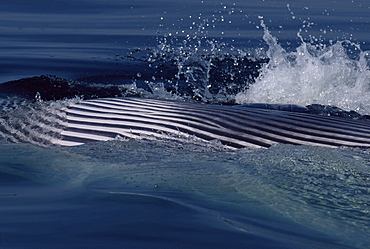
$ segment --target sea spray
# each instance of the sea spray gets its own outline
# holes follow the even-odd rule
[[[269,47],[266,53],[270,61],[260,70],[260,75],[256,78],[255,83],[250,85],[249,88],[235,95],[236,102],[241,104],[257,102],[268,103],[284,103],[304,105],[319,104],[336,106],[348,111],[353,110],[362,114],[370,114],[370,82],[369,55],[370,51],[362,51],[358,45],[346,40],[342,41],[338,41],[329,45],[320,44],[316,45],[304,41],[299,32],[297,36],[301,39],[301,43],[294,52],[289,52],[280,46],[276,38],[272,36],[262,19],[260,24],[264,29],[264,34],[263,38]],[[357,56],[350,56],[346,47],[351,47],[357,52]]]
[[[269,31],[267,26],[264,22],[263,17],[259,15],[260,25],[264,31],[262,43],[246,50],[238,49],[224,40],[217,40],[208,36],[209,20],[199,18],[199,23],[194,22],[192,28],[193,33],[182,38],[170,33],[158,39],[159,45],[150,56],[149,61],[153,66],[161,68],[172,63],[172,67],[177,69],[173,76],[161,79],[164,87],[160,89],[172,89],[173,96],[178,96],[185,99],[217,104],[224,103],[232,104],[259,103],[270,103],[307,105],[318,104],[338,107],[347,111],[355,111],[362,114],[370,114],[370,73],[369,69],[370,59],[370,51],[362,51],[359,45],[349,40],[327,41],[323,38],[319,39],[311,35],[305,40],[301,34],[309,29],[314,24],[308,21],[303,21],[302,27],[297,34],[299,43],[295,49],[292,45],[285,49]],[[154,82],[149,82],[152,86]]]
[[[152,49],[148,56],[147,60],[149,67],[155,70],[155,74],[159,76],[145,82],[153,92],[153,85],[157,96],[159,88],[170,93],[188,101],[197,101],[216,104],[225,103],[234,103],[235,94],[246,88],[257,77],[262,66],[266,61],[265,57],[257,57],[252,55],[252,53],[216,39],[207,37],[205,33],[198,32],[192,36],[180,37],[166,35],[158,40],[158,46]],[[164,96],[169,95],[165,92]],[[205,26],[201,23],[201,27]]]

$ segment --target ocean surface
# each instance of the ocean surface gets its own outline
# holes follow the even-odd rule
[[[96,142],[74,147],[49,146],[19,134],[20,129],[33,138],[39,129],[32,122],[82,99],[133,96],[143,98],[169,99],[210,104],[280,103],[304,106],[318,104],[327,108],[317,115],[336,115],[338,109],[342,113],[355,113],[356,118],[370,116],[370,2],[357,0],[242,1],[178,0],[171,1],[79,0],[72,1],[19,0],[1,2],[0,9],[0,248],[370,248],[370,150],[361,148],[329,148],[309,146],[277,145],[267,149],[229,149],[217,141],[203,142],[193,139],[182,141],[118,139],[106,142]]]

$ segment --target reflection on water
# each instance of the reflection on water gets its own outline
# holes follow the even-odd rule
[[[36,230],[47,235],[41,226],[48,226],[52,234],[63,232],[65,237],[75,237],[75,244],[93,236],[99,243],[108,238],[116,238],[121,242],[127,240],[128,245],[133,245],[143,238],[160,240],[158,247],[192,236],[183,246],[198,246],[208,240],[215,242],[214,238],[225,238],[224,243],[232,248],[264,242],[263,249],[275,244],[294,248],[296,243],[304,248],[313,243],[320,247],[346,245],[362,247],[368,242],[367,232],[369,228],[368,211],[369,151],[320,148],[304,146],[277,146],[268,150],[247,150],[229,151],[217,146],[189,145],[162,142],[110,141],[65,149],[36,147],[32,145],[3,145],[1,149],[1,176],[8,181],[2,184],[1,197],[4,201],[0,209],[8,214],[2,222],[18,227],[19,222],[24,225],[22,230],[6,229],[9,236],[26,236],[28,227],[41,220]]]

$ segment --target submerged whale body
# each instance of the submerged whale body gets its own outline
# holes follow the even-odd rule
[[[319,116],[301,112],[282,111],[275,108],[266,109],[244,106],[228,106],[201,104],[166,100],[135,98],[105,98],[87,100],[73,105],[66,110],[66,119],[63,123],[64,127],[58,139],[53,138],[52,143],[56,145],[67,146],[74,146],[94,141],[105,141],[114,139],[118,137],[127,138],[139,138],[152,139],[169,138],[178,139],[192,136],[206,141],[217,140],[223,144],[234,148],[249,147],[257,148],[266,147],[279,143],[333,147],[345,146],[370,147],[370,122],[334,117]]]

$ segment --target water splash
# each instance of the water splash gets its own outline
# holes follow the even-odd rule
[[[236,102],[241,104],[254,102],[296,104],[302,105],[317,104],[330,105],[339,107],[345,110],[353,110],[362,114],[370,114],[370,72],[369,67],[370,55],[370,51],[362,51],[358,45],[346,40],[333,43],[331,45],[313,44],[304,41],[299,32],[298,36],[301,40],[301,45],[297,47],[295,51],[291,52],[286,51],[271,34],[261,19],[261,25],[264,29],[264,34],[263,38],[269,48],[266,55],[271,60],[261,69],[259,77],[257,77],[255,83],[250,85],[248,89],[239,93],[235,96]]]
[[[177,37],[170,34],[158,39],[158,47],[153,49],[149,55],[147,61],[152,69],[157,70],[156,74],[160,73],[160,77],[152,77],[152,80],[146,82],[153,91],[152,86],[158,86],[158,82],[164,87],[159,87],[167,92],[171,91],[172,94],[189,101],[194,100],[209,103],[229,103],[234,101],[234,96],[243,89],[258,76],[260,67],[267,61],[263,58],[258,60],[250,51],[245,51],[219,40],[207,37],[207,32],[203,29],[206,25],[202,22],[194,34],[183,37]]]
[[[59,138],[62,131],[65,127],[65,120],[66,116],[64,109],[73,104],[82,100],[78,96],[72,99],[53,101],[42,101],[39,95],[37,95],[34,102],[29,101],[16,106],[11,109],[4,110],[0,112],[0,143],[6,142],[17,143],[23,142],[37,144],[37,145],[48,146],[52,145],[53,140]]]
[[[283,48],[269,31],[263,20],[263,16],[259,16],[260,26],[264,29],[263,42],[256,48],[248,48],[244,51],[237,49],[231,45],[208,37],[207,28],[207,20],[201,19],[201,23],[193,23],[195,32],[180,39],[171,33],[159,39],[159,46],[157,51],[151,55],[150,62],[157,63],[161,60],[162,65],[172,63],[176,69],[173,77],[166,81],[167,85],[174,89],[173,93],[177,96],[191,96],[187,100],[194,100],[210,103],[271,103],[305,105],[319,104],[338,107],[346,111],[355,111],[362,114],[370,114],[370,70],[370,51],[362,51],[359,45],[348,40],[326,43],[324,39],[310,36],[307,42],[301,35],[314,24],[303,20],[303,25],[297,35],[300,40],[300,45],[296,48]],[[268,47],[267,51],[263,48]],[[254,50],[259,52],[250,52]]]

